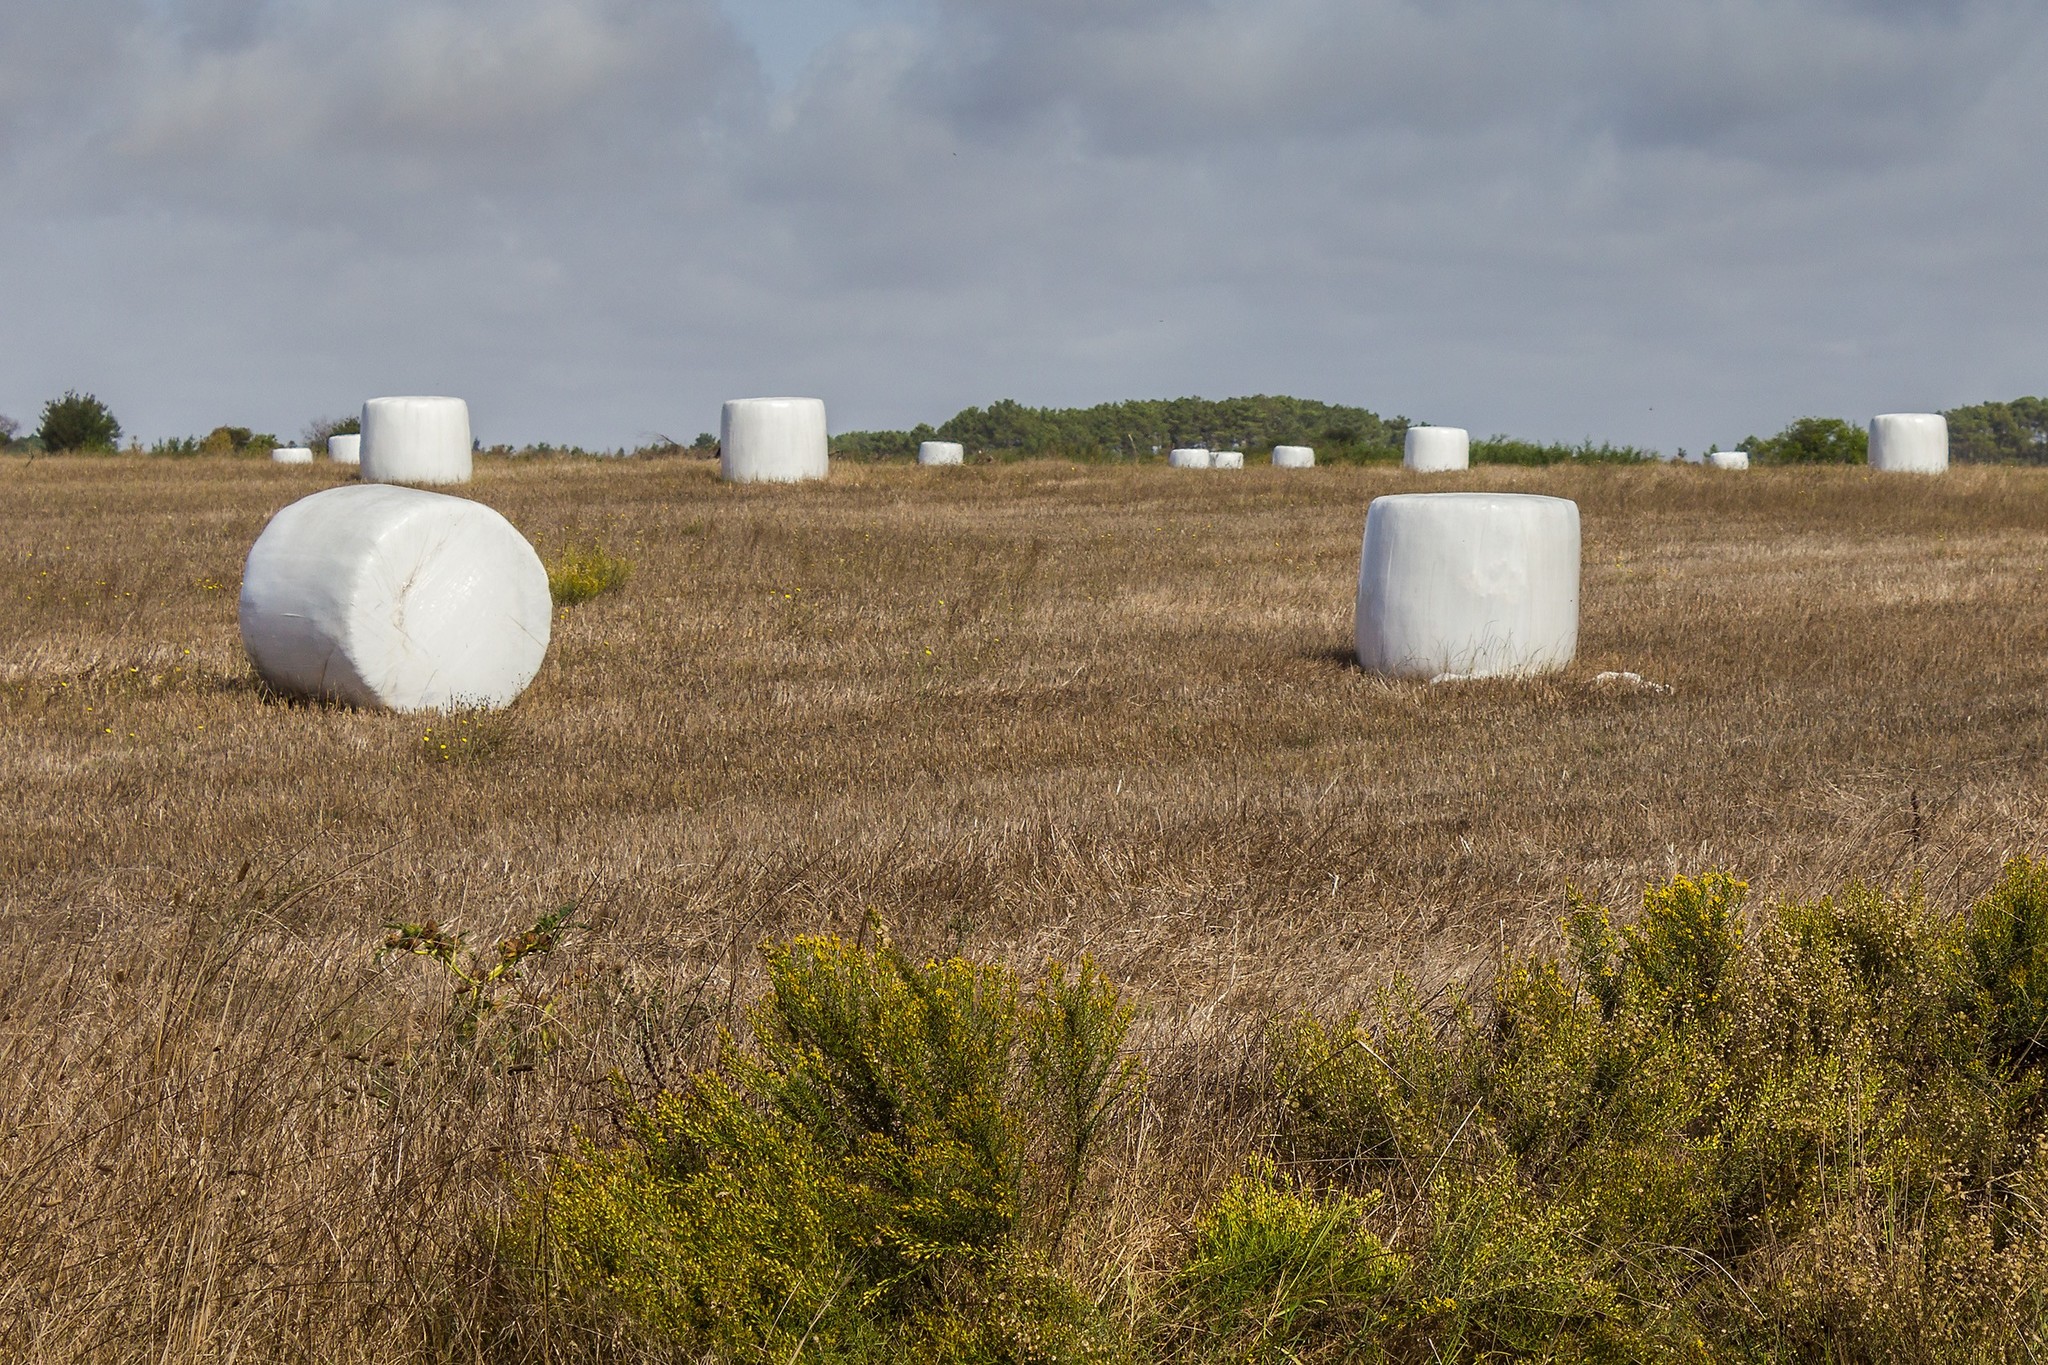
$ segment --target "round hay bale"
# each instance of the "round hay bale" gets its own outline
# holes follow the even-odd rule
[[[825,478],[830,470],[825,408],[821,399],[796,397],[769,397],[726,401],[721,418],[721,478],[735,482],[792,482]]]
[[[1308,468],[1315,466],[1315,454],[1313,448],[1304,446],[1282,445],[1274,447],[1271,458],[1272,466],[1279,468]]]
[[[1208,469],[1213,467],[1213,458],[1211,452],[1204,448],[1175,448],[1169,451],[1168,461],[1169,467],[1191,469]]]
[[[1528,676],[1564,669],[1575,655],[1578,629],[1580,576],[1580,515],[1575,502],[1547,496],[1481,493],[1383,495],[1370,504],[1363,538],[1355,617],[1355,650],[1359,664],[1374,673],[1413,678]]]
[[[270,460],[275,463],[286,464],[312,464],[314,459],[312,449],[305,447],[282,447],[271,449]]]
[[[336,434],[330,436],[327,441],[328,459],[334,463],[353,466],[359,466],[361,462],[361,437],[357,434]]]
[[[920,444],[917,459],[920,466],[960,465],[964,463],[964,446],[958,443],[935,441],[927,441]]]
[[[1416,472],[1440,472],[1464,470],[1470,468],[1469,435],[1465,429],[1427,426],[1410,426],[1406,432],[1403,464],[1406,469]]]
[[[472,442],[469,412],[465,400],[450,397],[410,396],[369,399],[362,408],[359,450],[360,478],[371,483],[446,485],[470,482],[472,475]]]
[[[1241,469],[1245,466],[1243,452],[1235,450],[1213,452],[1211,467],[1217,469]]]
[[[1750,457],[1746,451],[1717,451],[1708,452],[1706,462],[1714,468],[1728,470],[1746,470],[1750,468]]]
[[[399,711],[503,707],[515,699],[537,674],[549,643],[552,609],[547,573],[532,547],[502,515],[482,504],[443,494],[384,484],[351,484],[319,492],[289,505],[272,518],[249,552],[238,606],[244,648],[265,682],[281,693]]]
[[[1870,467],[1879,471],[1930,474],[1945,473],[1949,467],[1949,436],[1945,417],[1939,414],[1913,413],[1897,413],[1875,416],[1870,421],[1868,459]]]

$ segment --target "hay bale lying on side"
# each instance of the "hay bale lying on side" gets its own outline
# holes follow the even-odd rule
[[[1279,468],[1308,468],[1315,466],[1315,454],[1313,448],[1304,446],[1280,445],[1273,448],[1271,460],[1273,466]]]
[[[1244,465],[1243,451],[1233,450],[1213,452],[1211,468],[1220,469],[1242,469]]]
[[[1213,458],[1211,452],[1205,448],[1175,448],[1169,451],[1168,464],[1172,468],[1208,469],[1213,467]]]
[[[239,605],[242,642],[263,680],[280,693],[402,711],[503,707],[515,699],[536,675],[549,643],[552,607],[546,571],[532,547],[503,516],[479,503],[422,490],[379,484],[352,484],[324,491],[292,503],[272,518],[247,556]]]
[[[959,443],[935,441],[927,441],[920,444],[917,460],[921,466],[960,465],[964,463],[964,446]]]
[[[275,463],[286,464],[309,464],[313,462],[313,452],[307,447],[282,447],[271,449],[270,460]]]

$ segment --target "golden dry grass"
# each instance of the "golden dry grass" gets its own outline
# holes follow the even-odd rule
[[[508,714],[449,723],[278,702],[253,684],[234,627],[240,562],[268,515],[340,474],[227,460],[0,461],[0,869],[0,1356],[57,1360],[382,1360],[470,1354],[547,1340],[547,1324],[493,1314],[488,1236],[509,1186],[581,1127],[606,1132],[614,1071],[643,1094],[706,1058],[715,1026],[754,990],[762,938],[884,925],[906,946],[1034,963],[1089,951],[1143,1001],[1151,1099],[1133,1122],[1086,1254],[1113,1299],[1198,1190],[1217,1181],[1266,1121],[1260,1033],[1273,1012],[1351,1003],[1398,967],[1430,981],[1485,972],[1502,948],[1548,941],[1568,885],[1626,906],[1647,879],[1724,866],[1772,898],[1922,874],[1937,901],[1966,902],[2012,853],[2048,851],[2048,471],[1969,468],[1934,481],[1847,470],[1490,469],[1425,485],[1550,492],[1580,501],[1587,539],[1581,661],[1562,678],[1530,684],[1392,685],[1348,664],[1350,610],[1365,503],[1417,481],[1383,468],[1217,474],[1041,463],[949,470],[844,466],[822,487],[728,488],[701,462],[485,464],[474,489],[544,549],[596,539],[635,562],[629,586],[563,613],[542,675]],[[375,957],[386,920],[439,918],[487,942],[571,900],[586,928],[534,980],[559,1019],[557,1050],[515,1059],[450,1043],[446,987],[418,962]],[[1607,669],[1643,673],[1669,695],[1594,687]],[[449,762],[422,735],[454,723],[468,741]]]

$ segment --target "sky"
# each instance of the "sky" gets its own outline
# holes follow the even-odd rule
[[[779,393],[823,397],[834,430],[905,427],[1003,398],[1052,407],[1143,397],[1288,393],[1486,433],[1704,449],[1816,414],[1854,419],[2048,391],[2048,7],[2036,0],[65,0],[0,2],[0,411],[32,427],[44,401],[69,388],[97,393],[143,441],[240,424],[288,436],[383,393],[465,396],[482,440],[614,446],[716,430],[722,399]]]

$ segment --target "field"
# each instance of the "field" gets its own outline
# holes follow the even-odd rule
[[[1391,468],[1209,474],[1040,461],[948,471],[846,464],[820,487],[727,488],[704,461],[483,463],[475,489],[547,554],[595,540],[634,563],[625,588],[560,612],[548,661],[528,695],[502,716],[419,719],[283,703],[258,688],[237,642],[240,563],[270,513],[338,475],[236,460],[0,460],[0,1281],[0,1356],[57,1360],[384,1360],[458,1353],[492,1291],[488,1230],[551,1152],[616,1130],[615,1076],[643,1098],[701,1066],[762,985],[761,944],[818,932],[1036,969],[1087,953],[1137,1001],[1147,1101],[1115,1134],[1117,1163],[1152,1194],[1110,1197],[1089,1235],[1111,1299],[1270,1129],[1263,1039],[1276,1016],[1356,1006],[1398,970],[1429,986],[1488,976],[1506,952],[1554,945],[1571,887],[1625,912],[1652,880],[1722,868],[1763,901],[1920,879],[1935,905],[1962,908],[2016,855],[2048,852],[2048,472],[1969,466],[1935,482],[1846,469],[1490,468],[1430,484],[1567,495],[1585,516],[1581,658],[1552,681],[1423,686],[1372,679],[1350,664],[1350,615],[1365,504],[1415,481]],[[390,922],[438,920],[486,946],[569,904],[577,927],[529,978],[482,1061],[449,1060],[448,981],[423,960],[380,952]],[[1595,684],[1605,670],[1636,672],[1655,689]]]

